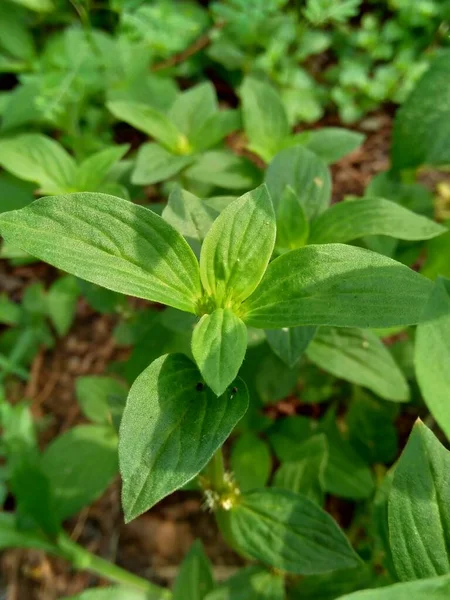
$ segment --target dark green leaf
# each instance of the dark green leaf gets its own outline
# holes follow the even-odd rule
[[[238,573],[222,584],[208,595],[204,600],[284,600],[284,581],[282,576],[271,572],[261,567],[251,566],[238,571]]]
[[[289,367],[294,367],[302,355],[308,347],[316,332],[316,327],[291,327],[293,328],[271,329],[266,331],[267,340],[274,353]]]
[[[232,448],[231,459],[231,468],[237,483],[240,490],[245,491],[265,486],[270,476],[272,465],[271,453],[267,443],[252,433],[245,433],[237,439]]]

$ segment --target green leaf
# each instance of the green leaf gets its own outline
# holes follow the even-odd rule
[[[102,425],[107,425],[111,423],[111,414],[109,401],[114,398],[126,396],[127,391],[125,386],[114,378],[103,376],[89,375],[77,378],[75,383],[76,397],[82,411],[87,418],[93,422]]]
[[[245,355],[247,346],[247,330],[245,324],[229,309],[218,308],[208,315],[204,315],[197,324],[194,329],[192,337],[192,353],[204,380],[217,396],[221,396],[236,377]]]
[[[288,366],[292,368],[297,364],[300,358],[307,348],[314,337],[317,327],[293,327],[287,328],[266,330],[266,337],[269,344],[274,353]]]
[[[236,424],[247,410],[248,400],[245,384],[239,381],[236,385],[237,393],[228,390],[222,397],[216,398],[211,391],[202,385],[201,376],[194,364],[182,354],[162,356],[151,364],[137,379],[131,389],[121,423],[119,453],[120,464],[123,483],[123,503],[127,522],[131,520],[186,483],[202,470],[216,450],[223,444]]]
[[[159,141],[170,150],[175,151],[182,149],[186,142],[185,138],[182,133],[177,128],[165,115],[149,105],[135,102],[121,101],[110,101],[105,105],[116,118],[129,124]]]
[[[361,591],[344,596],[340,596],[338,600],[447,600],[450,593],[450,576],[446,576],[405,583],[400,583],[381,588]]]
[[[267,443],[251,432],[241,435],[233,445],[231,455],[231,468],[237,483],[240,490],[245,491],[265,486],[269,478],[272,467],[272,462],[270,450]]]
[[[446,228],[393,202],[380,198],[363,198],[363,199],[341,202],[334,205],[312,222],[309,243],[318,244],[333,242],[345,243],[369,235],[383,235],[406,240],[416,240],[429,239],[445,233]]]
[[[270,566],[301,575],[315,574],[354,567],[360,565],[360,560],[351,547],[348,541],[331,516],[310,500],[302,495],[272,488],[250,492],[242,495],[229,513],[231,530],[237,545],[245,554]]]
[[[5,239],[44,261],[84,279],[115,291],[170,305],[189,312],[195,312],[195,305],[201,294],[198,264],[196,258],[182,236],[152,211],[113,196],[91,193],[78,193],[69,195],[44,198],[19,211],[13,211],[0,215],[0,230]]]
[[[324,475],[326,466],[328,459],[328,448],[326,439],[323,434],[319,434],[300,444],[295,450],[296,458],[294,461],[283,462],[276,472],[274,476],[273,484],[276,488],[302,494],[314,502],[322,506],[324,497],[323,488]]]
[[[365,136],[358,132],[336,127],[325,127],[320,129],[305,132],[307,135],[304,143],[306,147],[317,155],[328,164],[336,162],[359,147],[363,143]]]
[[[79,287],[75,278],[71,276],[64,276],[56,280],[51,287],[47,295],[47,303],[49,316],[59,336],[63,336],[67,334],[74,320],[77,302],[80,292]]]
[[[279,460],[283,462],[297,459],[297,451],[301,443],[310,438],[313,434],[313,423],[312,419],[295,415],[288,418],[276,420],[268,433],[269,440]]]
[[[15,548],[23,549],[29,548],[42,550],[46,552],[55,553],[56,547],[46,537],[36,530],[28,530],[19,528],[16,516],[11,513],[1,512],[0,513],[0,550]]]
[[[391,259],[364,249],[338,244],[309,246],[286,253],[271,262],[259,286],[253,294],[242,306],[241,316],[249,326],[265,328],[293,327],[303,325],[329,325],[341,327],[352,327],[371,328],[413,324],[419,322],[432,287],[432,283],[407,267]]]
[[[205,600],[284,600],[285,596],[284,591],[284,581],[282,576],[260,567],[255,566],[251,566],[239,570],[236,574],[223,583],[217,588],[206,596]]]
[[[256,166],[247,159],[236,155],[226,150],[215,150],[203,153],[196,161],[195,164],[187,169],[185,175],[189,178],[201,183],[207,184],[231,190],[243,190],[253,188],[261,179],[259,171]]]
[[[283,141],[291,133],[286,113],[283,104],[279,95],[269,83],[261,81],[253,77],[249,76],[244,79],[240,92],[242,103],[244,126],[249,142],[249,149],[259,155],[266,161],[270,161],[282,146]]]
[[[119,586],[115,586],[113,587],[107,587],[88,589],[81,593],[74,596],[66,597],[63,600],[161,600],[162,596],[130,588]]]
[[[416,168],[422,165],[435,166],[450,164],[450,50],[440,52],[406,101],[397,113],[394,125],[391,155],[394,170],[400,170],[410,168]]]
[[[204,552],[201,542],[196,540],[181,564],[174,586],[173,593],[173,600],[203,600],[213,588],[214,584],[210,562]]]
[[[273,250],[276,233],[275,217],[270,196],[265,185],[263,185],[237,199],[228,205],[214,222],[206,237],[201,250],[200,267],[201,278],[205,291],[214,299],[215,305],[229,308],[237,306],[255,290],[266,269]]]
[[[97,188],[105,181],[113,166],[126,154],[130,146],[125,144],[104,149],[90,156],[81,162],[78,168],[76,178],[76,191],[97,191]]]
[[[167,204],[161,216],[181,234],[183,235],[197,256],[200,257],[200,248],[214,220],[214,211],[200,199],[189,192],[177,186],[172,190]]]
[[[0,176],[0,194],[2,201],[0,208],[0,213],[6,212],[13,210],[21,209],[31,203],[34,199],[33,193],[34,185],[33,185],[3,172]]]
[[[215,90],[213,84],[208,81],[194,86],[179,94],[175,100],[168,113],[168,118],[186,138],[190,140],[201,129],[205,122],[218,111],[218,105]]]
[[[288,598],[290,600],[336,600],[341,594],[367,588],[376,581],[372,566],[370,565],[364,565],[355,569],[345,570],[319,575],[315,575],[303,578],[291,588]]]
[[[174,154],[164,148],[156,143],[146,143],[139,147],[135,166],[131,178],[132,183],[136,185],[148,185],[169,179],[177,174],[192,163],[194,158],[190,156],[183,156]]]
[[[384,399],[399,402],[405,402],[409,400],[409,388],[405,377],[387,348],[375,333],[367,330],[353,329],[320,328],[314,339],[309,345],[306,352],[309,359],[322,369],[340,378],[368,388]]]
[[[278,153],[268,166],[265,179],[277,210],[286,186],[291,186],[302,206],[307,219],[313,219],[329,207],[331,195],[331,177],[326,163],[315,154],[302,146],[287,148]]]
[[[284,191],[278,206],[277,217],[277,231],[276,246],[278,251],[283,252],[301,247],[305,245],[309,235],[309,223],[306,217],[302,206],[299,202],[297,196],[291,187],[287,186]]]
[[[72,190],[76,180],[76,165],[74,160],[58,142],[44,135],[32,133],[19,135],[11,138],[3,138],[0,142],[0,165],[5,169],[21,179],[38,183],[41,194],[54,194],[68,192]]]
[[[117,437],[110,426],[88,425],[80,425],[69,430],[58,437],[47,447],[42,457],[42,468],[50,482],[55,501],[55,512],[59,520],[63,520],[77,512],[94,501],[101,495],[118,472],[117,455]]]
[[[0,48],[5,50],[9,58],[13,57],[17,59],[21,59],[25,64],[25,68],[29,68],[30,65],[26,65],[35,58],[36,51],[32,33],[28,25],[27,18],[24,11],[19,10],[13,6],[8,1],[0,6]]]
[[[422,579],[450,573],[450,497],[448,493],[450,486],[450,454],[427,427],[421,421],[417,421],[413,429],[407,444],[396,466],[389,501],[389,538],[395,569],[400,580]]]
[[[228,135],[239,128],[241,123],[240,114],[238,110],[224,110],[211,115],[198,130],[192,133],[190,137],[190,143],[193,149],[198,152],[202,152],[217,145],[220,142]]]
[[[450,359],[450,295],[442,281],[438,279],[429,303],[441,303],[446,309],[445,313],[440,317],[423,322],[418,326],[416,336],[414,362],[418,383],[428,408],[446,435],[450,440],[450,408],[449,404],[450,388],[450,373],[448,366]]]

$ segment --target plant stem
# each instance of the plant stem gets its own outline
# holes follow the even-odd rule
[[[205,476],[209,479],[212,489],[220,493],[224,487],[224,482],[225,472],[223,455],[221,447],[219,448],[212,457],[205,470]]]
[[[85,570],[116,583],[122,584],[126,586],[130,586],[150,594],[152,599],[157,600],[167,600],[171,598],[171,592],[156,585],[147,580],[136,575],[100,557],[93,554],[81,546],[72,541],[64,532],[58,538],[57,545],[61,555],[72,563],[75,568],[79,570]]]

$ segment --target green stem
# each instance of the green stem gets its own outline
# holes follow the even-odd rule
[[[224,489],[224,484],[225,472],[223,455],[221,447],[219,448],[212,457],[206,468],[204,472],[206,476],[210,482],[212,489],[220,493]]]
[[[61,555],[66,559],[71,562],[76,569],[81,570],[85,570],[116,583],[133,587],[147,593],[152,594],[152,598],[160,600],[167,600],[171,598],[171,592],[156,585],[147,580],[136,575],[104,559],[93,554],[81,546],[72,541],[64,532],[58,538],[57,545]]]

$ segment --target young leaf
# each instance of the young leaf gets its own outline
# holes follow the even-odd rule
[[[156,143],[146,143],[141,145],[137,155],[135,167],[131,176],[131,182],[136,185],[148,185],[169,179],[177,174],[192,163],[194,159],[192,156],[185,156],[174,154],[167,150],[163,147]]]
[[[273,485],[277,488],[287,490],[296,493],[300,493],[322,506],[324,497],[323,487],[325,470],[328,459],[328,447],[325,435],[319,434],[300,444],[296,450],[296,459],[292,461],[283,462],[274,475]]]
[[[409,387],[404,375],[394,360],[389,351],[376,334],[370,331],[350,328],[346,329],[326,328],[320,328],[314,339],[308,346],[307,355],[310,360],[326,371],[338,377],[368,388],[381,397],[387,400],[402,402],[409,401]]]
[[[173,593],[173,600],[203,600],[214,587],[214,583],[211,569],[211,565],[203,549],[201,542],[196,540],[181,564],[174,586]]]
[[[69,430],[58,437],[47,447],[42,457],[42,468],[50,483],[55,500],[55,513],[60,520],[64,520],[92,502],[100,496],[118,472],[117,455],[117,437],[110,426],[80,425]]]
[[[270,264],[259,286],[253,294],[242,306],[241,316],[249,326],[265,328],[293,327],[303,325],[331,325],[341,327],[375,328],[418,323],[432,288],[432,283],[407,267],[391,259],[364,249],[338,244],[309,246],[283,254]]]
[[[123,157],[130,147],[128,144],[117,146],[113,146],[100,151],[88,157],[78,166],[76,178],[76,187],[77,191],[97,191],[97,189],[104,181],[115,164]]]
[[[76,172],[76,165],[74,160],[58,142],[44,135],[31,133],[19,135],[14,137],[0,140],[0,166],[21,179],[38,183],[41,194],[50,194],[67,193],[74,189]]]
[[[450,372],[448,368],[450,361],[450,295],[442,280],[438,280],[431,296],[430,303],[441,303],[446,309],[443,315],[437,318],[425,321],[418,326],[416,335],[414,360],[417,379],[425,401],[430,411],[450,441],[450,407],[449,403],[450,391]]]
[[[62,336],[67,334],[72,324],[74,318],[78,298],[80,295],[79,287],[75,278],[71,276],[65,276],[59,278],[50,288],[47,295],[47,301],[49,317],[53,323],[58,334]]]
[[[302,206],[307,219],[311,220],[328,208],[331,196],[331,179],[328,167],[317,155],[302,146],[296,146],[282,150],[276,155],[269,165],[266,174],[265,180],[268,187],[276,209],[278,212],[278,205],[287,185],[292,188]]]
[[[345,243],[369,235],[384,235],[406,240],[414,240],[429,239],[447,232],[446,228],[425,217],[416,214],[396,203],[380,198],[363,198],[363,199],[341,202],[332,206],[312,222],[309,243],[318,244],[333,242]]]
[[[192,87],[178,95],[168,113],[168,118],[186,138],[190,140],[191,136],[195,135],[205,122],[208,119],[218,111],[218,105],[214,87],[211,82],[207,81]]]
[[[175,151],[182,150],[186,143],[185,137],[169,119],[169,118],[149,105],[134,102],[120,101],[110,101],[106,105],[112,114],[117,118],[129,124],[159,141],[170,150]]]
[[[398,112],[394,124],[392,147],[391,153],[394,170],[400,170],[410,168],[416,168],[422,165],[435,166],[450,164],[450,106],[447,100],[450,92],[450,51],[446,50],[436,57],[432,64]]]
[[[450,486],[450,452],[443,447],[435,436],[421,421],[417,421],[413,429],[407,444],[396,466],[389,501],[389,538],[395,569],[400,580],[422,579],[450,573],[450,498],[448,493]]]
[[[251,566],[239,570],[236,574],[223,583],[213,591],[206,596],[205,600],[285,600],[284,585],[284,580],[281,574],[273,573],[261,567]]]
[[[162,217],[180,233],[183,235],[197,256],[199,256],[201,246],[214,220],[214,211],[201,200],[189,192],[177,186],[172,190],[167,204],[162,213]]]
[[[151,364],[137,379],[131,389],[121,423],[119,453],[120,467],[123,480],[123,503],[127,522],[131,520],[186,483],[202,470],[216,450],[223,444],[236,424],[247,410],[248,398],[244,383],[240,381],[236,384],[237,392],[228,391],[218,399],[202,384],[201,375],[193,363],[182,354],[162,356]]]
[[[192,354],[205,381],[217,396],[221,396],[236,377],[245,355],[247,344],[247,329],[244,323],[229,309],[218,308],[210,314],[204,315],[194,328],[192,339]]]
[[[236,110],[223,110],[210,116],[199,129],[193,132],[189,139],[192,149],[198,152],[202,152],[217,145],[220,142],[228,135],[240,127],[240,113]]]
[[[268,444],[254,434],[249,432],[239,437],[232,447],[231,460],[231,468],[240,490],[247,491],[265,486],[270,476],[272,465],[271,453]]]
[[[297,327],[277,329],[272,329],[266,330],[266,337],[269,344],[274,353],[288,366],[292,368],[295,366],[302,355],[308,347],[318,328],[304,326],[306,327]]]
[[[185,311],[195,312],[196,302],[201,294],[198,263],[188,244],[178,232],[152,211],[113,196],[91,193],[80,193],[40,199],[20,211],[14,211],[0,215],[0,230],[5,239],[33,255],[57,267],[89,281],[115,291],[170,305]]]
[[[206,292],[214,299],[216,306],[229,308],[237,306],[255,290],[265,271],[273,250],[276,232],[275,215],[267,188],[263,185],[237,199],[226,207],[213,224],[206,237],[201,250],[200,269],[202,282]]]
[[[360,133],[342,128],[334,127],[326,127],[316,130],[308,131],[306,140],[304,143],[307,148],[316,154],[327,163],[334,163],[352,152],[362,144],[365,136]]]
[[[291,187],[287,186],[284,191],[278,206],[277,217],[277,231],[276,244],[277,250],[283,252],[302,247],[305,245],[309,235],[309,223],[306,217],[302,206],[299,202],[297,196]]]
[[[268,163],[280,149],[283,142],[290,132],[290,128],[285,110],[279,95],[270,84],[250,76],[245,79],[240,91],[242,102],[244,128],[249,140],[249,149],[259,155]]]
[[[41,550],[51,553],[56,553],[56,546],[51,543],[48,538],[36,530],[25,530],[19,527],[17,516],[12,513],[7,513],[2,511],[0,514],[0,550],[15,548],[25,549],[30,548]]]
[[[106,425],[111,424],[111,414],[109,402],[115,397],[123,397],[127,392],[126,387],[121,383],[111,377],[91,375],[89,376],[77,377],[75,385],[77,400],[83,413],[87,418],[95,423],[102,425]]]
[[[114,587],[91,588],[86,590],[81,593],[74,596],[66,597],[62,600],[163,600],[171,597],[156,593],[137,590],[131,587],[114,586]]]
[[[188,178],[198,182],[231,190],[243,190],[253,188],[261,179],[260,172],[255,165],[245,158],[234,154],[226,150],[215,150],[203,153],[193,165],[187,169],[185,174]]]
[[[450,593],[450,575],[405,583],[399,583],[380,588],[360,591],[343,596],[340,596],[338,600],[447,600]]]
[[[272,488],[250,492],[242,495],[229,513],[231,532],[236,544],[245,554],[270,566],[289,572],[301,575],[313,574],[354,567],[360,565],[360,560],[351,547],[348,541],[331,516],[310,500],[302,495]]]

